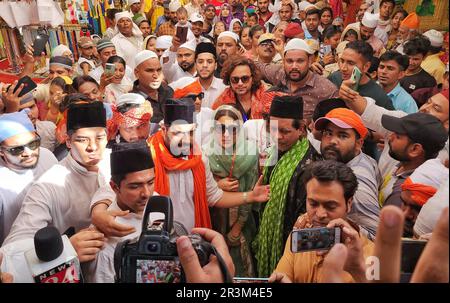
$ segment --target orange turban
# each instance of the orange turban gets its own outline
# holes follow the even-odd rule
[[[401,26],[404,27],[405,27],[411,30],[415,30],[419,29],[420,21],[420,19],[418,15],[414,12],[412,12],[401,22]]]
[[[202,91],[202,87],[198,80],[197,80],[184,87],[179,88],[174,90],[174,93],[173,98],[177,99],[185,97],[192,94],[193,95],[197,95],[201,93]]]

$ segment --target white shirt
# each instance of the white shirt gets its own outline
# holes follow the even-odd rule
[[[39,178],[30,188],[23,201],[22,207],[18,216],[11,229],[10,233],[6,239],[4,244],[27,238],[33,238],[37,230],[50,225],[55,227],[63,234],[69,227],[74,227],[76,232],[90,226],[90,202],[94,194],[100,186],[109,186],[110,175],[109,162],[109,156],[110,150],[106,150],[103,159],[99,164],[99,173],[88,171],[74,160],[70,154],[64,159],[52,167]]]
[[[205,107],[212,108],[212,106],[217,99],[223,92],[228,86],[224,84],[222,79],[215,77],[214,77],[212,82],[209,88],[205,90],[202,86],[202,89],[204,93],[204,98],[202,103],[202,107]]]
[[[41,144],[40,146],[45,148],[53,152],[55,148],[59,145],[59,143],[56,138],[56,126],[53,122],[49,121],[45,121],[37,120],[36,123],[35,128],[36,126],[36,131],[40,137],[41,139]]]
[[[25,195],[32,184],[36,180],[51,167],[58,162],[54,155],[48,150],[41,147],[39,151],[40,153],[36,167],[32,169],[14,170],[7,167],[4,161],[0,157],[0,241],[0,245],[9,233],[14,221],[19,213]]]
[[[181,78],[186,77],[193,77],[196,75],[183,70],[179,65],[177,61],[177,52],[173,52],[169,50],[168,52],[168,56],[169,60],[165,63],[162,66],[162,70],[165,78],[168,83],[170,83]]]
[[[90,69],[91,71],[95,69],[96,67],[95,63],[94,61],[80,56],[78,62],[77,61],[77,66],[76,70],[77,74],[81,76],[84,74],[81,65],[83,63],[88,63],[86,64],[90,65]]]
[[[195,117],[197,125],[194,136],[195,136],[195,142],[201,146],[203,146],[208,143],[209,143],[210,139],[211,132],[214,125],[214,112],[211,108],[202,107],[199,113],[196,113]]]
[[[177,171],[171,171],[167,172],[170,184],[170,195],[173,205],[173,209],[174,221],[180,222],[185,227],[187,231],[191,231],[195,224],[194,195],[194,178],[191,170],[181,170]],[[208,158],[202,155],[202,159],[205,166],[206,180],[206,196],[210,207],[214,206],[216,202],[222,198],[223,192],[217,185],[210,170]],[[104,186],[99,188],[92,199],[91,205],[99,201],[104,200],[114,201],[115,197],[115,194],[109,186]]]
[[[135,55],[141,51],[143,46],[143,42],[142,37],[136,37],[134,36],[130,37],[126,37],[121,33],[116,34],[110,41],[115,45],[116,49],[117,55],[123,58],[128,66],[132,69],[136,68],[135,67]]]
[[[87,266],[85,272],[86,282],[91,283],[114,283],[115,281],[114,254],[116,246],[121,242],[130,239],[135,239],[141,234],[142,224],[142,216],[135,213],[130,213],[122,217],[116,217],[114,220],[121,224],[130,225],[134,227],[136,231],[129,235],[122,237],[109,237],[102,248],[98,253],[95,260],[91,261]],[[116,200],[109,206],[108,210],[121,210],[118,206]]]

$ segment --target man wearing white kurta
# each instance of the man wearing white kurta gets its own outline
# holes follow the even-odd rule
[[[100,186],[107,186],[109,178],[109,160],[103,165],[102,161],[107,142],[106,133],[106,113],[101,101],[85,104],[71,104],[68,110],[67,121],[67,131],[68,137],[66,143],[70,151],[69,155],[59,163],[55,165],[46,172],[32,185],[24,199],[20,212],[4,244],[27,238],[32,238],[37,230],[50,225],[54,226],[62,233],[73,227],[77,233],[70,238],[81,262],[89,261],[93,259],[104,241],[103,235],[93,230],[87,230],[90,224],[90,202],[93,195]]]
[[[142,33],[138,27],[132,20],[132,15],[128,12],[120,12],[115,15],[116,25],[116,30],[117,34],[112,38],[111,42],[115,45],[116,49],[117,55],[123,58],[131,69],[135,68],[134,58],[136,54],[142,50],[143,42],[143,38]]]
[[[186,42],[186,43],[179,45],[178,41],[176,37],[174,37],[173,41],[168,53],[168,61],[164,63],[162,68],[166,81],[170,83],[183,77],[193,77],[196,75],[195,60],[196,41],[194,39]]]
[[[142,222],[142,216],[148,200],[153,194],[154,170],[154,166],[149,148],[145,140],[129,143],[126,142],[113,145],[110,162],[111,164],[111,187],[115,194],[114,201],[108,208],[109,211],[131,211],[125,216],[116,218],[116,221],[133,226],[136,232],[123,237],[109,237],[104,246],[94,261],[90,263],[86,274],[87,282],[113,283],[115,279],[114,260],[114,252],[118,243],[126,240],[135,238],[139,236],[141,232]],[[152,214],[150,214],[149,223],[152,223]]]
[[[195,127],[194,118],[195,107],[192,98],[167,99],[164,112],[164,124],[158,132],[149,138],[148,142],[151,148],[153,160],[155,164],[155,191],[162,195],[168,195],[172,199],[174,212],[174,219],[182,224],[189,231],[194,227],[211,227],[208,207],[214,207],[227,208],[241,205],[252,202],[264,202],[268,200],[269,190],[269,185],[261,185],[262,176],[251,192],[224,192],[218,188],[210,170],[207,158],[201,154],[200,150],[193,146],[192,139]],[[105,204],[110,204],[114,199],[114,194],[111,189],[105,188],[100,189],[101,193],[96,194],[92,201],[92,217],[100,230],[116,233],[121,229],[125,226],[111,224],[111,217],[105,214]]]
[[[0,246],[5,238],[8,234],[14,221],[19,213],[22,203],[24,197],[32,183],[36,180],[46,171],[52,166],[57,163],[55,156],[48,150],[39,146],[39,139],[34,128],[32,123],[26,114],[21,112],[0,115],[0,219]],[[18,148],[19,155],[14,154]]]

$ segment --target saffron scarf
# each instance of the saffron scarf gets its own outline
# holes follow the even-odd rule
[[[160,130],[151,137],[150,137],[148,142],[150,147],[155,167],[155,177],[154,190],[161,195],[170,196],[170,184],[168,172],[173,171],[186,170],[190,169],[192,172],[194,180],[194,199],[195,221],[195,227],[212,228],[211,223],[206,194],[206,176],[205,167],[203,163],[201,154],[190,155],[187,160],[181,158],[177,158],[172,155],[165,145],[162,131]]]
[[[256,254],[258,274],[261,277],[268,277],[276,267],[281,257],[284,246],[283,239],[284,214],[285,210],[287,193],[290,181],[294,172],[298,165],[305,155],[309,147],[309,143],[307,138],[303,138],[295,143],[293,147],[280,158],[270,176],[268,176],[268,165],[264,170],[264,180],[270,179],[270,197],[265,207],[262,217],[259,232],[254,243]],[[278,153],[273,148],[270,153],[269,164],[272,159]]]

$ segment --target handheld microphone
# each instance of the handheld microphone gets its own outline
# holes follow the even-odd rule
[[[25,256],[31,273],[35,283],[82,283],[81,269],[77,254],[66,235],[61,236],[58,230],[54,227],[49,226],[41,229],[34,235],[34,248],[25,252]]]

